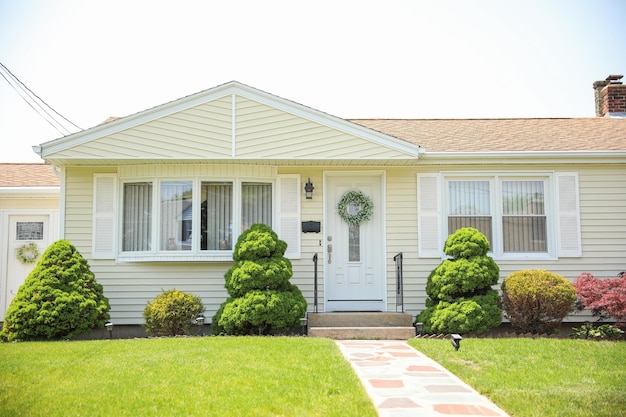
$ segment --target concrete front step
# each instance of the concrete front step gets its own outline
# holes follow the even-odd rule
[[[404,340],[415,337],[415,329],[412,323],[412,316],[406,313],[384,312],[331,312],[329,313],[308,313],[308,335],[312,337],[323,337],[335,339],[363,339],[386,340]]]
[[[411,315],[406,313],[384,312],[331,312],[327,313],[307,313],[309,327],[405,327],[413,327]]]
[[[308,337],[320,337],[341,340],[349,339],[370,340],[406,340],[415,337],[416,333],[414,327],[313,327],[309,327],[308,332]]]

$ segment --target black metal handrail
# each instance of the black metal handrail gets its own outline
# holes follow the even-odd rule
[[[404,313],[403,292],[403,253],[401,252],[393,257],[395,263],[396,279],[396,313],[398,310],[398,305],[402,306],[401,307],[401,312]]]
[[[317,313],[318,309],[318,300],[317,302],[318,296],[318,255],[316,252],[313,257],[314,267],[314,312]]]

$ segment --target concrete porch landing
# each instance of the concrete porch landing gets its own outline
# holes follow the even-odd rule
[[[412,316],[406,313],[384,312],[332,312],[328,313],[308,313],[308,336],[315,337],[322,337],[334,339],[400,340],[406,340],[415,337],[416,333],[412,323]]]

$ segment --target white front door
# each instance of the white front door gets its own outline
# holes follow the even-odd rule
[[[384,229],[384,205],[383,194],[384,177],[381,171],[372,172],[326,173],[325,182],[325,273],[325,311],[386,311],[385,291],[386,287]],[[349,191],[360,191],[373,201],[372,218],[357,225],[351,225],[342,219],[337,208],[344,194]],[[360,210],[356,206],[351,210]]]
[[[7,252],[1,255],[7,260],[5,264],[6,268],[0,276],[5,277],[2,283],[2,292],[0,295],[0,321],[4,320],[5,314],[11,302],[25,279],[35,266],[36,262],[23,264],[16,256],[18,248],[31,242],[37,245],[40,257],[49,244],[50,234],[50,220],[48,215],[10,215],[8,223],[9,227],[8,232],[8,241]]]

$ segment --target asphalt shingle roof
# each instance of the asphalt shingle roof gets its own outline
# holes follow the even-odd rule
[[[35,187],[60,186],[59,178],[53,173],[51,165],[42,163],[0,163],[0,187]]]
[[[428,152],[487,152],[510,151],[595,151],[626,150],[626,118],[596,118],[555,118],[519,119],[350,119],[350,121],[423,147]]]

